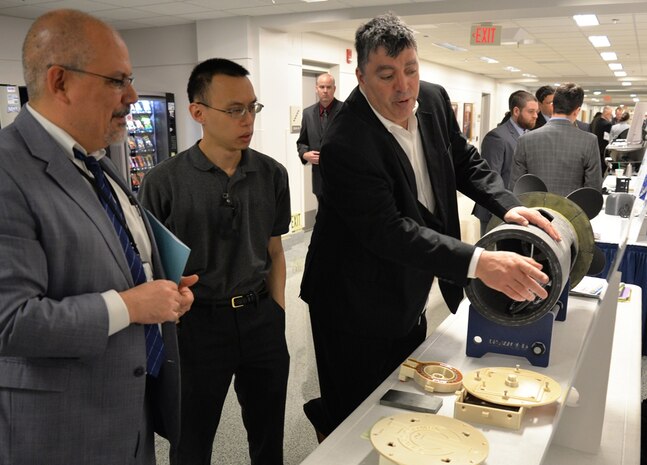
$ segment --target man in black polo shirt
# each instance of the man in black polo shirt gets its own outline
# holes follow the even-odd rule
[[[195,298],[192,311],[179,321],[178,334],[182,367],[182,420],[179,447],[171,449],[171,465],[210,465],[212,447],[222,408],[232,377],[247,431],[252,465],[282,464],[284,416],[289,360],[285,336],[285,288],[286,268],[281,235],[289,231],[290,203],[286,169],[270,157],[250,149],[255,116],[263,107],[257,100],[246,69],[226,59],[210,59],[194,67],[188,85],[191,117],[203,127],[203,138],[188,150],[162,163],[148,173],[141,185],[140,196],[143,204],[172,231],[192,249],[186,270],[200,275],[200,286],[194,288]]]

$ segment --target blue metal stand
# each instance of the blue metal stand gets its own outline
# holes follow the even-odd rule
[[[562,321],[566,319],[569,284],[568,282],[553,309],[545,314],[538,320],[530,324],[521,326],[505,326],[494,322],[483,316],[470,305],[468,319],[466,355],[479,358],[489,352],[525,357],[534,366],[546,367],[549,363],[553,324],[555,320]]]

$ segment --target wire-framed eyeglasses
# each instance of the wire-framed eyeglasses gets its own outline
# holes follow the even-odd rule
[[[263,104],[257,102],[253,103],[246,107],[242,106],[235,107],[225,110],[212,107],[206,103],[200,102],[195,102],[195,103],[220,112],[228,114],[231,118],[236,119],[240,119],[244,117],[247,113],[254,115],[260,112],[264,108]]]
[[[134,80],[134,76],[127,76],[120,79],[88,71],[65,65],[55,64],[49,64],[48,67],[57,66],[67,71],[79,73],[97,77],[101,78],[105,80],[114,87],[120,90],[124,89],[132,84]]]

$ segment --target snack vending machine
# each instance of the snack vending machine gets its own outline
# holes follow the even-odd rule
[[[120,144],[111,146],[108,151],[111,158],[126,178],[130,180],[132,191],[137,192],[142,179],[155,165],[164,160],[177,154],[177,143],[175,119],[175,108],[174,93],[163,93],[157,94],[147,93],[141,95],[136,103],[131,105],[131,112],[126,118],[128,134],[126,144]]]

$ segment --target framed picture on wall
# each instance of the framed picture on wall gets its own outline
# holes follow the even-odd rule
[[[456,118],[458,118],[458,103],[454,102],[451,102],[451,105],[454,112]]]
[[[464,103],[463,108],[463,118],[462,127],[463,133],[468,140],[472,140],[472,129],[473,107],[473,103]]]

